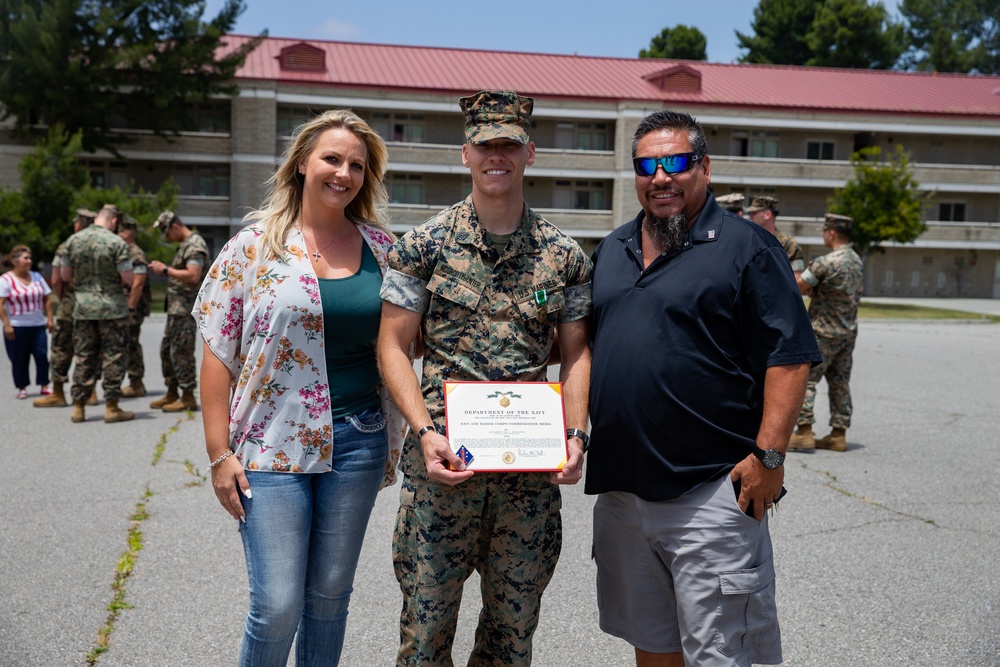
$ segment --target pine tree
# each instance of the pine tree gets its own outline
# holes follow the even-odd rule
[[[129,137],[113,128],[123,120],[163,136],[194,127],[189,102],[206,101],[214,94],[233,94],[232,76],[264,35],[221,57],[218,53],[244,6],[243,0],[227,0],[216,18],[203,22],[204,2],[197,0],[0,0],[0,101],[3,118],[15,117],[17,131],[30,135],[37,126],[61,124],[69,133],[82,132],[84,150],[113,149],[127,142]]]
[[[747,53],[740,58],[740,62],[762,64],[804,65],[813,55],[807,40],[818,8],[822,4],[822,0],[761,0],[754,11],[754,18],[751,24],[753,31],[749,36],[736,31],[740,48],[747,49]]]
[[[904,0],[900,5],[900,13],[907,25],[908,50],[904,54],[900,64],[905,68],[918,70],[961,73],[1000,74],[1000,0]]]
[[[639,58],[653,58],[694,60],[703,61],[707,60],[707,41],[705,36],[698,28],[684,25],[678,25],[672,28],[666,27],[660,33],[652,38],[648,49],[642,49],[639,53]]]
[[[904,33],[902,25],[892,21],[882,4],[871,5],[865,0],[826,0],[818,8],[807,38],[808,45],[813,54],[805,64],[812,66],[863,69],[888,69],[894,66],[903,50]]]

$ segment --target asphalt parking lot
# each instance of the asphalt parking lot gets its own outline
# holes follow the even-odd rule
[[[785,661],[786,666],[889,665],[1000,666],[1000,513],[1000,325],[979,323],[861,322],[852,386],[856,408],[847,452],[790,453],[786,468],[787,497],[772,521]],[[143,338],[151,396],[122,403],[139,414],[134,422],[105,425],[99,407],[90,409],[87,423],[71,424],[68,409],[38,409],[14,398],[8,359],[0,360],[0,513],[0,667],[84,666],[108,620],[113,582],[133,539],[134,564],[124,583],[124,606],[113,624],[108,650],[96,657],[101,666],[215,666],[236,664],[247,601],[245,568],[239,534],[207,484],[200,414],[165,414],[148,408],[148,401],[162,394],[157,349],[165,318],[156,315],[145,323]],[[533,663],[541,667],[630,665],[632,647],[599,632],[590,549],[591,497],[583,496],[582,485],[563,491],[564,546],[558,569],[545,596]],[[398,494],[392,488],[381,492],[368,531],[352,601],[343,665],[364,667],[394,664],[400,596],[391,568],[390,543]],[[455,664],[466,664],[480,602],[475,579],[468,581],[455,648]],[[825,383],[817,400],[820,435],[826,433]]]

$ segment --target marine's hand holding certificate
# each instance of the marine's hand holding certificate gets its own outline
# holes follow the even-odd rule
[[[448,438],[453,450],[465,461],[467,469],[479,472],[548,472],[561,469],[567,460],[568,453],[561,383],[533,382],[500,383],[496,382],[445,382],[445,408]]]

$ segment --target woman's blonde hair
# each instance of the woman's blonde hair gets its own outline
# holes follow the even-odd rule
[[[383,180],[387,169],[388,155],[384,141],[367,123],[350,110],[340,109],[326,111],[296,128],[292,143],[284,153],[281,164],[267,182],[268,193],[260,208],[252,211],[244,217],[244,223],[263,221],[265,246],[270,255],[281,258],[285,255],[284,244],[290,229],[297,221],[301,212],[304,178],[297,166],[313,152],[321,134],[330,129],[343,128],[363,141],[367,150],[364,183],[345,211],[348,219],[356,223],[364,222],[391,235],[387,208],[388,196]]]

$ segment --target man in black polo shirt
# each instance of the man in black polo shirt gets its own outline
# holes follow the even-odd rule
[[[591,399],[592,431],[585,492],[600,495],[594,509],[594,552],[598,570],[601,628],[635,646],[637,665],[724,665],[781,662],[780,638],[774,605],[774,569],[765,512],[782,494],[784,453],[802,401],[810,364],[822,361],[784,249],[769,232],[720,208],[707,192],[712,170],[702,127],[688,115],[663,110],[645,118],[632,139],[636,190],[642,213],[604,239],[594,254]]]

